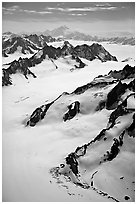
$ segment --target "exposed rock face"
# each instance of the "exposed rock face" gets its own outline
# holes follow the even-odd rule
[[[77,63],[78,61],[79,65],[80,66],[75,65],[76,68],[84,68],[85,67],[85,63],[83,63],[81,59],[78,57],[74,57],[76,56],[72,55],[72,59],[75,59]]]
[[[6,69],[3,69],[2,83],[2,86],[5,86],[12,85],[11,79],[8,72],[7,73]]]
[[[78,56],[86,59],[91,61],[95,59],[96,58],[94,54],[90,48],[91,47],[85,44],[83,45],[79,45],[75,47],[75,51],[77,52]]]
[[[132,123],[127,129],[128,134],[132,137],[135,137],[135,113],[133,116],[133,122]]]
[[[45,45],[46,43],[51,42],[55,42],[56,40],[57,39],[50,37],[52,36],[47,36],[40,34],[42,35],[32,34],[31,35],[27,35],[26,34],[25,39],[28,39],[35,44],[40,47],[46,46]]]
[[[131,67],[130,65],[126,65],[123,70],[118,71],[114,70],[116,71],[112,71],[108,74],[114,78],[122,80],[128,78],[133,78],[135,75],[135,67]]]
[[[114,109],[116,107],[121,95],[124,94],[125,90],[127,89],[127,85],[126,83],[122,83],[120,80],[119,83],[109,92],[107,96],[106,107],[108,109]]]
[[[60,55],[63,56],[74,54],[74,47],[67,41],[65,41],[63,47],[62,46]]]
[[[6,52],[2,50],[2,57],[7,57],[9,56],[5,53]]]
[[[136,92],[135,91],[135,79],[129,83],[128,86],[129,90]]]
[[[63,118],[64,122],[73,118],[76,114],[80,112],[80,105],[79,101],[77,101],[73,102],[70,106],[69,104],[68,108],[69,109],[67,113],[66,112]]]
[[[86,58],[86,59],[91,61],[97,58],[98,59],[102,61],[102,62],[111,61],[117,61],[116,57],[112,56],[109,52],[105,50],[105,48],[101,45],[97,43],[93,43],[91,46],[85,45],[87,44],[81,45],[79,47],[79,45],[74,48],[74,49],[77,53],[79,57]]]
[[[43,119],[46,114],[47,110],[49,109],[53,102],[50,103],[45,105],[43,105],[41,106],[34,111],[30,117],[29,121],[27,123],[27,125],[33,126],[32,127],[36,125],[36,123],[37,123],[41,120]]]
[[[117,80],[107,81],[98,82],[97,80],[93,80],[93,81],[87,84],[77,88],[76,90],[71,93],[73,94],[77,94],[78,95],[83,93],[87,90],[93,87],[100,87],[101,88],[106,86],[109,85],[113,84],[117,82]]]
[[[34,110],[29,119],[30,120],[28,120],[26,125],[29,126],[27,125],[31,126],[35,126],[40,120],[41,122],[42,118],[43,120],[48,110],[52,105],[55,101],[57,101],[62,95],[66,95],[69,93],[65,92],[61,94],[61,95],[51,102],[46,104],[42,105]]]
[[[76,154],[74,153],[69,154],[66,158],[66,162],[70,167],[70,168],[75,175],[79,174],[78,173],[78,163],[76,158]]]
[[[102,61],[102,62],[109,61],[117,61],[117,58],[114,56],[113,56],[107,51],[105,49],[102,45],[100,45],[97,43],[93,43],[90,47],[95,56],[98,56],[96,57]]]
[[[10,77],[10,75],[17,73],[21,73],[26,77],[24,78],[28,79],[28,75],[32,75],[35,79],[36,77],[34,73],[30,71],[28,67],[32,66],[31,65],[29,60],[27,59],[29,58],[25,58],[23,59],[20,57],[18,61],[16,60],[15,59],[12,63],[11,61],[9,68],[5,69],[3,69],[3,72],[5,77],[2,77],[2,83],[3,87],[5,85],[11,85],[12,83]],[[10,78],[10,82],[8,84],[7,81],[9,81]]]

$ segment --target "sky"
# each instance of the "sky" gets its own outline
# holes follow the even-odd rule
[[[134,34],[135,30],[135,2],[2,2],[2,32],[10,31],[15,33],[28,32],[33,32],[44,31],[48,29],[51,30],[60,26],[65,25],[71,29],[90,34],[94,33],[119,32],[129,32]]]

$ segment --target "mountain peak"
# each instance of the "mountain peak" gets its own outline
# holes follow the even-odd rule
[[[69,28],[65,25],[61,26],[57,29],[59,29],[68,30]]]

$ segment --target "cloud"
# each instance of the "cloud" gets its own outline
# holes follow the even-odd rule
[[[96,6],[98,7],[90,7],[76,8],[68,8],[54,7],[45,8],[45,10],[52,10],[66,12],[82,11],[86,12],[84,11],[94,11],[109,10],[115,10],[118,8],[113,6],[109,7],[100,7],[100,5]]]
[[[75,14],[73,13],[68,15],[77,16],[84,16],[88,14],[83,13],[77,13]]]
[[[31,14],[35,14],[33,13],[42,15],[47,14],[51,14],[53,12],[47,11],[42,11],[28,10],[24,10],[20,9],[21,12],[25,12]]]
[[[15,11],[19,9],[20,7],[16,5],[8,8],[2,7],[2,10],[7,11]]]
[[[52,12],[46,11],[40,11],[36,13],[43,15],[46,14],[52,14]]]
[[[13,14],[13,12],[24,12],[30,14],[38,14],[42,15],[46,14],[50,14],[53,12],[49,11],[40,11],[32,10],[22,9],[18,6],[14,6],[7,8],[3,7],[2,9],[4,14]]]

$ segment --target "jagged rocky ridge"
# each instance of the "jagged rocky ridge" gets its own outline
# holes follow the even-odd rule
[[[8,73],[4,76],[8,76],[6,80],[8,80],[9,74],[13,74],[17,72],[18,71],[22,72],[25,76],[26,78],[27,74],[32,74],[34,78],[35,76],[29,69],[29,68],[41,63],[42,61],[48,57],[54,64],[56,67],[57,68],[58,68],[53,60],[57,60],[58,58],[63,57],[70,55],[73,61],[74,59],[77,64],[76,63],[75,68],[84,68],[86,64],[81,61],[80,57],[83,58],[87,59],[91,61],[97,58],[103,62],[113,60],[113,61],[117,61],[116,57],[113,56],[108,52],[104,49],[102,45],[96,44],[95,43],[90,46],[86,45],[87,44],[83,45],[74,47],[67,41],[65,41],[63,46],[62,48],[60,47],[56,48],[52,46],[48,46],[47,44],[30,58],[21,58],[17,61],[15,60],[9,64],[10,66],[6,71],[6,69],[3,71]],[[8,84],[3,81],[3,85]],[[3,77],[3,80],[5,80],[5,77]],[[12,69],[12,71],[8,71]]]
[[[89,90],[96,89],[105,88],[103,87],[115,86],[109,91],[108,91],[104,98],[97,103],[95,109],[96,111],[101,110],[104,108],[111,110],[115,109],[118,106],[119,102],[123,100],[122,97],[125,93],[128,90],[132,92],[135,92],[135,67],[132,67],[128,65],[127,65],[123,68],[124,69],[117,72],[121,73],[121,80],[116,74],[115,78],[111,76],[114,74],[112,73],[116,73],[116,71],[112,71],[108,73],[108,75],[96,77],[93,81],[83,86],[79,87],[74,91],[70,93],[65,92],[56,99],[49,103],[41,106],[34,111],[30,117],[29,122],[28,120],[27,125],[34,126],[41,120],[43,119],[46,114],[47,111],[52,104],[56,101],[63,96],[67,96],[80,95],[84,93]],[[64,121],[72,119],[76,114],[80,112],[80,101],[76,101],[71,104],[67,105],[68,109],[64,115],[63,118]],[[124,83],[122,82],[123,78],[126,79],[127,74],[129,79],[132,79],[130,83]],[[129,72],[129,74],[128,75],[126,71],[125,73],[126,68]],[[95,93],[95,99],[98,95],[99,94],[96,95]]]
[[[2,38],[2,56],[4,57],[8,57],[9,54],[12,54],[16,52],[16,51],[20,51],[20,53],[25,54],[33,54],[42,48],[47,44],[45,43],[51,42],[55,42],[56,40],[57,39],[50,37],[52,36],[38,35],[34,34],[26,35],[18,35],[10,33],[8,35]]]
[[[28,66],[29,62],[28,58],[21,58],[20,56],[19,60],[15,60],[12,62],[8,64],[10,64],[9,68],[5,69],[4,68],[2,69],[3,73],[2,80],[2,86],[5,86],[12,85],[12,81],[10,75],[17,73],[21,73],[26,77],[24,78],[28,79],[28,75],[32,75],[35,79],[36,77],[36,75],[32,72],[29,70]]]
[[[99,58],[102,62],[109,61],[117,61],[116,57],[113,56],[102,47],[104,46],[94,43],[90,46],[86,45],[86,44],[79,46],[74,47],[67,41],[65,41],[63,46],[61,49],[60,47],[56,48],[55,47],[46,45],[45,47],[36,54],[31,57],[30,59],[34,61],[34,63],[39,63],[45,58],[47,54],[49,58],[56,59],[60,57],[67,56],[67,55],[71,55],[73,59],[75,59],[82,64],[79,66],[82,67],[85,65],[83,64],[79,57],[84,58],[91,61],[97,58],[98,60]]]
[[[16,52],[17,50],[24,54],[29,53],[29,54],[33,54],[40,49],[39,47],[30,41],[26,40],[26,39],[19,36],[15,36],[2,42],[2,52],[4,57],[5,55],[5,57],[9,55],[7,54],[12,54]]]
[[[41,35],[32,34],[30,35],[25,35],[24,38],[29,40],[35,44],[40,47],[44,47],[45,44],[51,42],[55,42],[56,40],[56,39],[50,36],[46,36],[41,34]]]

